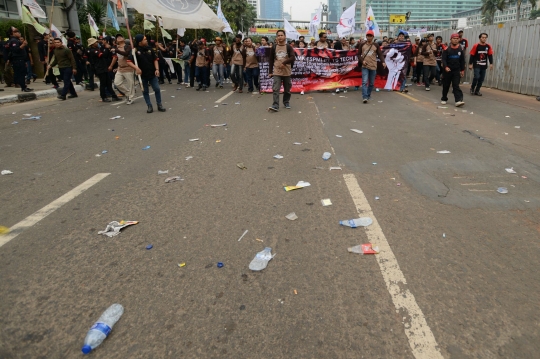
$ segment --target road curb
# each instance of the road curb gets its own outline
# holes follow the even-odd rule
[[[56,97],[59,93],[57,89],[47,89],[49,90],[44,90],[27,93],[23,93],[19,94],[3,96],[0,97],[0,105],[11,103],[18,103],[27,102],[40,99]],[[77,93],[85,91],[85,85],[73,85]],[[99,82],[95,82],[95,86],[99,87]],[[60,86],[59,89],[63,89]]]

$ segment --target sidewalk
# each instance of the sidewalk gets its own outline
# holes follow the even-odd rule
[[[55,97],[59,94],[57,91],[51,84],[47,85],[44,83],[42,78],[38,78],[35,82],[31,82],[28,87],[34,90],[33,92],[21,92],[20,88],[10,87],[5,87],[5,84],[0,85],[0,105],[8,103],[23,102],[46,98]],[[83,85],[74,85],[74,87],[77,92],[81,92],[86,89]],[[63,83],[59,81],[60,89],[63,89]],[[99,87],[99,81],[95,84]]]

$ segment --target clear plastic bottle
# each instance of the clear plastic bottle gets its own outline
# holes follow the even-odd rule
[[[88,354],[94,349],[102,343],[105,338],[109,335],[115,323],[119,320],[123,313],[124,309],[122,305],[118,304],[113,304],[102,314],[97,322],[95,322],[88,332],[84,342],[82,349],[83,354]]]
[[[359,218],[348,220],[344,220],[339,222],[340,225],[344,226],[348,226],[352,228],[356,228],[361,226],[366,227],[372,224],[373,222],[372,218],[366,217],[361,217],[363,218]]]
[[[325,161],[331,158],[331,153],[329,152],[324,152],[322,157]]]

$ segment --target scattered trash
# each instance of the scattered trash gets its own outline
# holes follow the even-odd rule
[[[165,181],[165,183],[171,183],[179,181],[183,181],[183,179],[179,176],[174,176],[172,177],[168,177]]]
[[[520,129],[520,126],[515,126],[516,129]]]
[[[224,127],[228,125],[225,123],[221,124],[214,124],[210,125],[210,127],[215,128],[220,127]]]
[[[192,156],[187,156],[185,159],[186,161],[191,159],[194,157]]]
[[[32,116],[30,117],[22,118],[22,120],[40,120],[42,116]]]
[[[472,115],[475,113],[471,112],[469,113]]]
[[[238,241],[242,241],[241,240],[248,232],[248,230],[245,230],[245,231],[242,235],[238,240]]]
[[[158,170],[158,175],[164,174],[168,174],[169,170]]]
[[[332,204],[331,200],[329,199],[322,199],[321,202],[322,206],[331,206]]]
[[[347,226],[352,228],[356,228],[360,226],[365,227],[370,226],[373,222],[373,220],[369,217],[362,217],[360,218],[359,218],[348,220],[339,221],[339,224],[343,226]]]
[[[153,246],[154,245],[150,244],[146,246],[146,249],[149,250],[153,248]]]
[[[508,135],[508,133],[503,133],[506,135]]]
[[[242,163],[237,163],[237,164],[236,166],[242,170],[247,169],[247,167]]]
[[[372,165],[377,165],[377,162],[373,162]]]
[[[298,142],[294,142],[293,145],[302,145],[302,143]]]
[[[116,141],[117,140],[121,138],[119,136],[115,136]]]
[[[10,229],[9,228],[4,226],[0,226],[0,235],[4,235],[9,233],[10,231]]]
[[[240,105],[240,102],[235,102],[235,105]]]
[[[443,234],[443,238],[446,238],[446,236],[444,232]]]
[[[297,293],[298,295],[297,290],[293,290],[294,294],[297,295]]]
[[[398,183],[395,185],[400,186],[401,186],[401,183]]]
[[[12,122],[12,124],[19,124],[17,123],[19,122],[16,121]]]
[[[510,116],[505,116],[506,118],[510,118]]]
[[[103,150],[102,153],[103,154],[105,154],[109,152],[107,150]]]
[[[528,200],[523,200],[527,203],[530,203],[530,201]]]
[[[300,111],[297,113],[301,114],[303,112]]]
[[[355,246],[348,248],[348,252],[353,253],[365,255],[366,254],[377,254],[381,251],[380,250],[378,246],[374,246],[370,243],[366,243],[368,244],[364,244]]]
[[[82,348],[82,354],[88,354],[94,349],[100,345],[107,337],[110,333],[113,327],[123,314],[124,310],[123,306],[119,304],[113,304],[105,311],[89,330],[84,341],[84,344]]]
[[[376,92],[380,92],[380,91],[377,87]]]
[[[195,138],[193,139],[189,139],[190,142],[199,141],[199,138]]]
[[[527,176],[520,176],[524,179],[527,179]]]
[[[182,88],[177,88],[177,90],[182,90]]]
[[[356,129],[351,129],[351,131],[361,134],[363,133],[363,131]]]
[[[221,143],[221,140],[216,140],[216,143]]]
[[[375,196],[375,200],[379,200],[380,198],[381,197]]]
[[[213,106],[216,108],[217,108],[220,106],[218,105]]]
[[[179,263],[178,266],[181,267],[185,267],[186,265],[186,264],[184,261],[183,263]]]
[[[115,116],[111,118],[109,119],[112,120],[121,118],[121,116]]]
[[[258,238],[255,239],[258,240],[256,241],[262,242],[264,241]]]
[[[329,152],[324,152],[322,157],[325,161],[331,158],[331,153]]]
[[[336,135],[336,137],[340,138],[344,137],[340,135]]]
[[[445,106],[439,106],[436,108],[441,109],[446,109],[449,107]]]
[[[513,167],[509,168],[504,169],[507,170],[505,171],[511,174],[516,174],[517,172],[513,170]]]
[[[504,187],[499,187],[497,190],[498,193],[502,194],[506,194],[508,193],[508,189]]]
[[[8,175],[13,174],[13,172],[9,170],[2,170],[1,173],[1,175]]]
[[[171,98],[175,98],[175,96],[171,95]]]
[[[290,191],[294,190],[299,189],[310,186],[310,183],[308,182],[300,181],[294,186],[285,186],[284,189],[286,191]]]
[[[101,154],[97,154],[94,156],[98,157],[101,157]]]
[[[217,265],[218,268],[220,268],[224,267],[224,264],[222,262],[218,262]]]
[[[151,148],[151,146],[147,146],[143,148],[141,149],[143,150],[147,150]]]
[[[29,117],[33,115],[31,114],[23,114],[23,116]]]
[[[245,305],[242,305],[238,308],[241,310],[245,310],[246,306],[245,308]]]
[[[299,218],[298,217],[294,212],[291,213],[285,216],[288,219],[292,221],[293,221]]]
[[[340,167],[330,167],[329,169],[330,171],[335,170],[342,170],[342,168]]]
[[[379,101],[377,102],[382,103],[384,101]]]
[[[301,91],[300,95],[304,95],[304,91]]]
[[[438,154],[450,154],[451,152],[447,150],[443,150],[441,151],[437,151]]]
[[[98,234],[102,234],[109,237],[110,238],[114,237],[120,234],[120,230],[128,226],[134,225],[140,223],[137,221],[125,221],[123,220],[119,222],[117,221],[113,221],[109,223],[104,231],[99,231]]]
[[[267,247],[262,251],[257,253],[256,255],[249,265],[249,269],[253,270],[254,271],[260,271],[266,268],[268,263],[275,255],[276,254],[272,255],[271,250],[273,250],[269,247]]]
[[[273,158],[277,159],[281,159],[285,158],[281,155],[277,154],[278,155],[273,156]]]

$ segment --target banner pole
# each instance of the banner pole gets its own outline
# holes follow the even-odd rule
[[[48,63],[47,65],[50,65],[51,61],[50,51],[50,47],[52,31],[54,9],[54,5],[55,1],[53,0],[52,0],[51,9],[50,19],[49,24],[49,37],[47,53]],[[48,75],[48,71],[46,71],[44,80],[47,76]]]
[[[132,49],[132,55],[134,59],[135,64],[138,68],[138,64],[135,49],[135,45],[133,41],[132,35],[130,30],[129,21],[127,13],[127,8],[124,0],[122,0],[122,5],[124,13],[125,20],[126,22],[126,26]],[[139,80],[139,84],[142,91],[143,90],[142,79],[140,75],[137,75]]]

